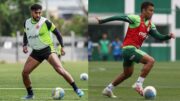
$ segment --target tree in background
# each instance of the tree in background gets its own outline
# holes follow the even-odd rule
[[[25,20],[26,19],[30,17],[30,11],[29,9],[30,5],[35,4],[33,3],[37,3],[41,0],[0,0],[0,15],[1,13],[0,20],[0,36],[15,36],[17,31],[23,32],[24,29],[23,24]],[[73,15],[71,19],[67,20],[65,20],[62,18],[54,19],[56,18],[52,17],[50,19],[56,26],[61,32],[64,35],[70,35],[70,32],[73,31],[74,31],[76,35],[81,36],[85,36],[85,33],[86,35],[88,29],[87,26],[87,16],[79,15]],[[45,13],[46,12],[43,12],[43,16]]]
[[[5,36],[15,36],[16,31],[18,30],[22,32],[23,32],[23,23],[29,16],[30,18],[29,6],[40,1],[41,0],[0,0],[0,15],[1,13],[0,20],[0,35]]]
[[[87,33],[88,30],[87,23],[88,25],[87,18],[86,16],[78,15],[74,15],[70,21],[68,21],[65,23],[64,24],[62,28],[62,33],[66,34],[66,35],[70,34],[71,31],[73,31],[77,34],[75,35],[81,36],[85,36],[86,32]]]

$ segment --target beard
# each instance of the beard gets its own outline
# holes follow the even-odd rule
[[[32,18],[36,21],[39,21],[40,19],[40,17],[34,17]]]

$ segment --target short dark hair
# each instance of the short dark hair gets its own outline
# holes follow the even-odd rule
[[[29,8],[33,11],[34,10],[40,10],[38,9],[42,10],[42,6],[38,4],[34,4]]]
[[[154,8],[154,4],[152,2],[146,1],[142,3],[141,6],[141,13],[143,9],[147,9],[148,6],[153,6]]]

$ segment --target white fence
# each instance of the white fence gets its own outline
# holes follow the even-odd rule
[[[31,50],[29,47],[29,52],[26,54],[25,55],[22,51],[22,44],[23,40],[22,36],[17,36],[16,38],[8,37],[0,37],[0,61],[11,62],[25,62],[25,61],[31,52]],[[66,55],[62,57],[62,60],[65,61],[87,61],[87,48],[85,46],[86,39],[82,37],[75,37],[72,33],[72,36],[67,36],[63,37],[63,40],[65,45],[64,49],[66,53]],[[57,40],[54,41],[57,42]]]

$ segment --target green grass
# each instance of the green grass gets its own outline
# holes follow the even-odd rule
[[[47,62],[43,63],[37,68],[32,72],[31,76],[32,84],[33,88],[43,88],[41,89],[34,89],[35,97],[36,98],[32,101],[53,101],[51,96],[52,88],[59,87],[61,87],[65,89],[65,96],[63,100],[64,101],[88,101],[88,81],[84,81],[80,80],[80,74],[83,72],[88,72],[88,62],[65,62],[64,66],[66,70],[67,70],[71,73],[75,80],[78,86],[83,89],[87,89],[83,91],[85,91],[85,96],[84,96],[81,98],[80,98],[76,95],[72,89],[72,88],[62,77],[58,75],[55,71]],[[24,64],[0,64],[0,101],[21,101],[21,99],[19,99],[25,95],[26,95],[26,91],[24,88],[24,86],[22,80],[21,73]],[[47,89],[42,89],[45,88]]]
[[[143,66],[139,64],[135,64],[134,73],[131,78],[125,81],[117,87],[114,90],[114,94],[118,97],[115,99],[108,98],[104,96],[103,97],[101,93],[105,86],[107,86],[118,74],[122,72],[122,63],[120,62],[90,62],[89,65],[89,77],[90,75],[89,84],[89,101],[147,101],[142,97],[135,92],[134,89],[131,88],[132,84],[136,81],[138,77],[142,67]],[[144,85],[145,86],[146,86],[150,85],[155,87],[157,91],[157,96],[155,100],[152,101],[179,101],[180,99],[180,62],[156,62],[152,70],[145,80]]]

